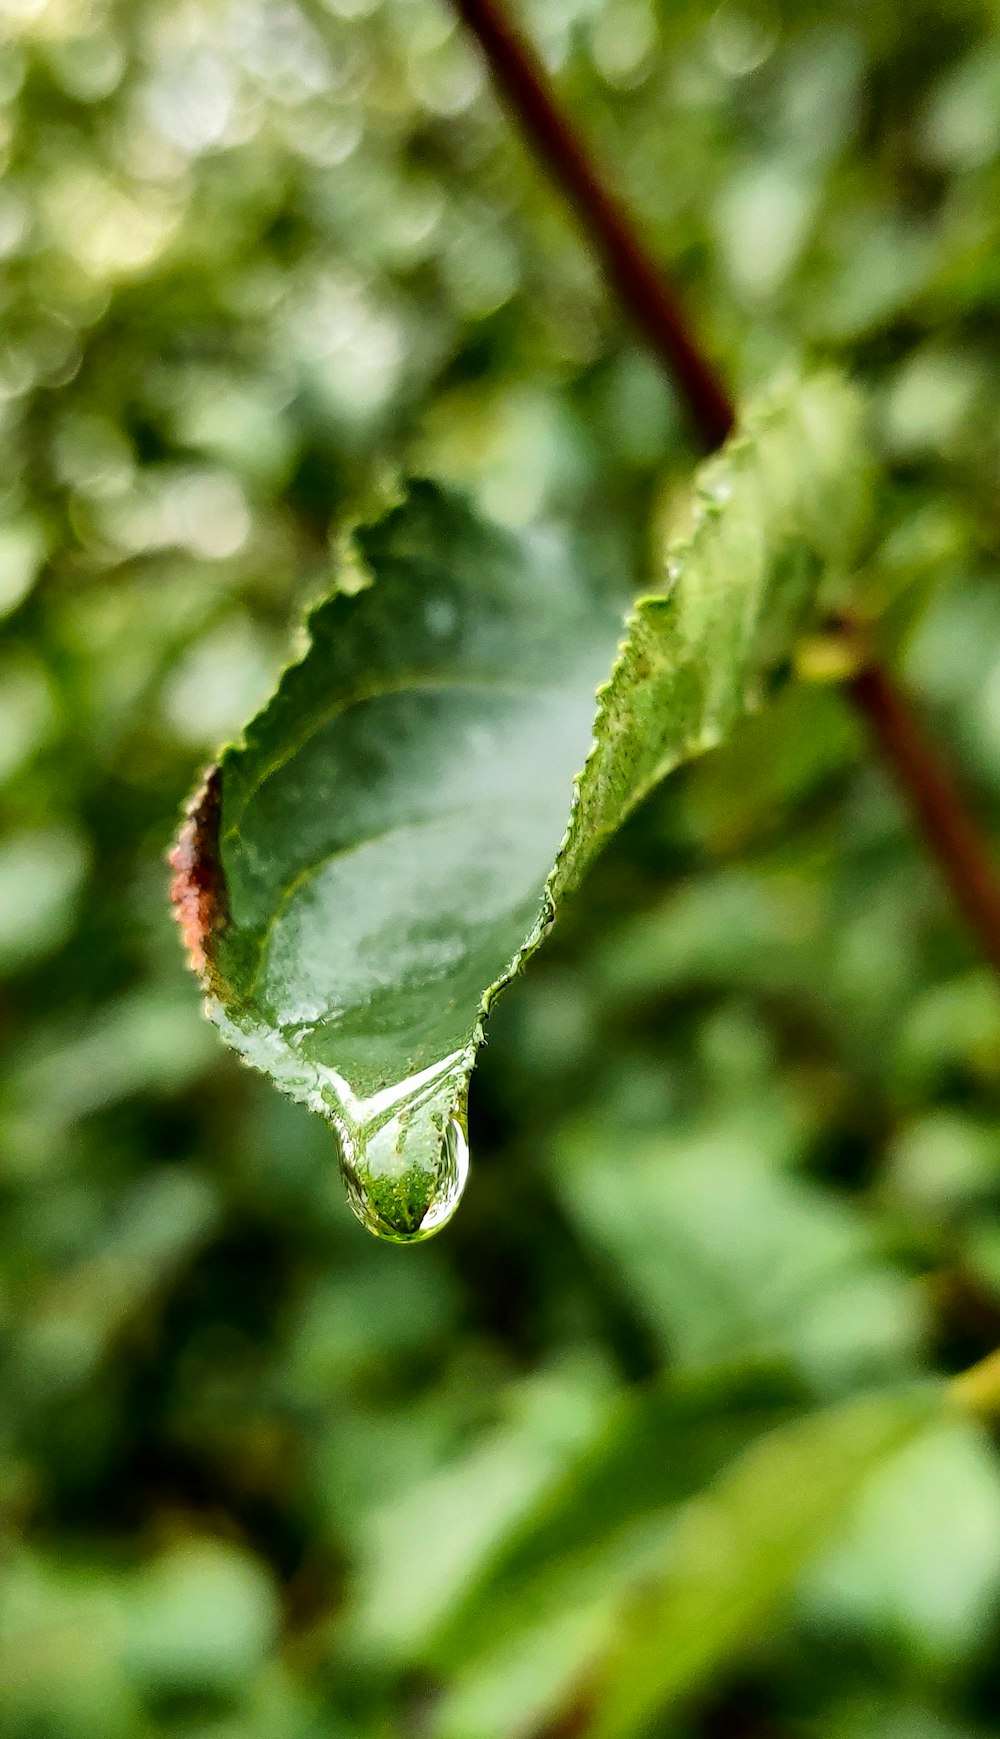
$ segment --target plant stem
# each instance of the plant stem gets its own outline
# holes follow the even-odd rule
[[[645,247],[630,218],[604,182],[573,125],[561,109],[539,60],[506,18],[501,0],[452,0],[458,14],[478,40],[495,81],[524,136],[573,207],[614,291],[658,358],[676,380],[706,447],[718,447],[735,425],[735,407],[727,387],[692,335],[661,270]],[[984,836],[967,811],[957,786],[907,702],[884,669],[870,661],[848,684],[848,693],[866,720],[958,904],[994,967],[1000,972],[1000,888]]]
[[[614,291],[644,337],[676,381],[705,445],[711,450],[721,444],[736,424],[735,405],[721,378],[693,338],[667,282],[619,202],[601,178],[577,132],[558,105],[541,63],[493,0],[454,0],[455,9],[478,39],[494,79],[522,132],[572,205]]]
[[[925,839],[930,843],[945,871],[955,899],[994,967],[1000,973],[1000,888],[991,862],[989,843],[965,806],[949,770],[945,766],[911,706],[882,666],[870,663],[849,681],[848,692],[868,725]]]

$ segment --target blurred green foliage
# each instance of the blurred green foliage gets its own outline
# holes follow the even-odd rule
[[[498,1009],[471,1107],[474,1175],[459,1217],[433,1244],[402,1252],[365,1239],[342,1200],[329,1131],[240,1068],[203,1024],[165,913],[163,852],[201,761],[268,692],[296,609],[323,586],[332,539],[405,467],[460,481],[501,521],[565,541],[626,595],[647,573],[649,538],[693,464],[679,407],[611,308],[579,239],[491,100],[478,62],[438,0],[2,0],[0,384],[0,958],[3,962],[0,1217],[0,1730],[6,1739],[540,1739],[555,1686],[575,1683],[629,1588],[653,1590],[623,1634],[618,1703],[628,1727],[628,1638],[643,1640],[658,1733],[707,1739],[972,1739],[997,1727],[1000,1467],[978,1427],[922,1420],[913,1378],[960,1368],[1000,1343],[1000,989],[978,957],[837,691],[801,683],[646,807],[605,856],[530,974]],[[1000,831],[1000,603],[995,570],[1000,442],[1000,26],[986,1],[535,0],[524,15],[565,97],[616,174],[741,392],[786,360],[835,358],[865,382],[887,471],[881,543],[862,592],[987,821]],[[898,1386],[899,1436],[872,1424],[869,1388]]]

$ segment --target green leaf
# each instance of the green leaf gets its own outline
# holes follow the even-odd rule
[[[422,1478],[410,1479],[394,1499],[379,1505],[360,1532],[350,1638],[364,1658],[406,1664],[439,1662],[438,1641],[500,1559],[506,1559],[510,1541],[530,1532],[532,1520],[547,1510],[570,1470],[590,1458],[612,1411],[603,1373],[552,1370],[514,1388],[507,1415]]]
[[[726,1105],[714,1102],[700,1119],[665,1120],[661,1131],[633,1136],[623,1160],[612,1128],[593,1120],[556,1143],[552,1176],[568,1217],[584,1241],[607,1261],[619,1287],[632,1299],[677,1369],[702,1370],[745,1359],[784,1361],[811,1385],[842,1393],[846,1383],[899,1368],[918,1345],[923,1324],[920,1298],[912,1283],[878,1259],[877,1231],[870,1215],[815,1181],[796,1174],[787,1163],[804,1141],[789,1103],[751,1093]]]
[[[930,1383],[915,1388],[863,1395],[778,1430],[754,1446],[703,1495],[686,1508],[671,1539],[664,1568],[621,1627],[601,1673],[601,1694],[587,1730],[590,1739],[623,1739],[642,1730],[655,1711],[697,1687],[794,1587],[805,1568],[842,1526],[870,1478],[942,1414],[944,1389]]]
[[[428,1236],[449,1218],[465,1183],[467,1087],[491,1001],[535,947],[604,840],[662,776],[721,739],[744,710],[758,702],[825,573],[849,563],[864,517],[866,475],[856,398],[843,384],[827,376],[773,394],[746,419],[745,431],[700,472],[693,533],[668,552],[662,592],[639,603],[595,709],[595,685],[612,663],[621,628],[538,537],[519,540],[480,521],[469,505],[426,484],[413,484],[402,504],[356,539],[372,586],[329,598],[310,616],[308,650],[198,793],[174,856],[176,901],[193,961],[207,986],[209,1011],[230,1043],[288,1093],[325,1115],[337,1130],[351,1203],[369,1229],[400,1242]]]
[[[711,1385],[671,1381],[637,1388],[624,1395],[600,1435],[585,1447],[559,1480],[523,1518],[432,1640],[420,1662],[446,1685],[432,1728],[437,1739],[513,1739],[517,1733],[539,1731],[564,1700],[571,1700],[591,1660],[599,1657],[637,1575],[659,1561],[677,1508],[705,1486],[746,1445],[793,1410],[788,1389],[770,1383],[761,1371]]]
[[[620,1525],[603,1540],[594,1535],[583,1550],[558,1550],[567,1525],[583,1547],[587,1532],[568,1507],[549,1529],[555,1553],[542,1552],[530,1580],[502,1569],[490,1591],[502,1598],[484,1603],[474,1617],[471,1649],[458,1661],[434,1720],[435,1739],[510,1739],[536,1731],[568,1709],[590,1711],[580,1729],[591,1739],[621,1739],[644,1730],[655,1711],[692,1692],[754,1635],[759,1625],[793,1590],[802,1573],[849,1519],[870,1478],[943,1416],[943,1390],[930,1384],[866,1395],[779,1426],[758,1438],[693,1497],[683,1492],[687,1446],[667,1433],[657,1445],[663,1508],[648,1511],[640,1497],[629,1525]],[[657,1480],[650,1470],[643,1481],[650,1495]]]
[[[900,1638],[914,1654],[936,1663],[956,1662],[976,1647],[995,1613],[1000,1586],[1000,1468],[986,1432],[976,1421],[957,1418],[926,1432],[871,1481],[851,1526],[834,1553],[811,1573],[806,1590],[808,1610],[822,1622],[833,1623],[841,1634],[868,1631]]]
[[[716,1374],[712,1384],[674,1378],[631,1389],[620,1400],[598,1435],[585,1445],[557,1482],[506,1536],[503,1549],[435,1637],[429,1658],[437,1668],[458,1672],[479,1654],[492,1652],[499,1634],[528,1626],[541,1608],[571,1605],[590,1564],[619,1556],[621,1542],[636,1537],[651,1521],[659,1532],[664,1514],[705,1486],[740,1450],[793,1412],[790,1387],[752,1366],[731,1379]]]

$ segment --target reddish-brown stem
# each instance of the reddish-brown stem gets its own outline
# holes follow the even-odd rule
[[[621,304],[677,382],[701,437],[709,450],[721,444],[735,424],[735,406],[721,378],[692,337],[682,313],[661,271],[642,243],[632,223],[594,166],[579,136],[558,105],[541,64],[527,43],[513,29],[500,6],[489,0],[454,0],[455,9],[478,39],[496,82],[522,132],[574,208]]]
[[[950,774],[924,730],[916,714],[882,667],[871,663],[850,681],[849,689],[922,832],[945,867],[955,899],[995,968],[1000,972],[1000,887],[993,869],[988,841],[968,812]]]
[[[590,1724],[593,1712],[590,1696],[581,1696],[571,1707],[549,1725],[534,1735],[534,1739],[583,1739]]]
[[[734,404],[726,386],[690,332],[664,276],[638,237],[634,224],[604,182],[575,129],[561,109],[538,58],[508,21],[500,0],[452,0],[456,10],[478,40],[497,85],[523,134],[573,207],[623,307],[677,383],[707,448],[715,448],[730,434],[735,422]],[[968,813],[957,786],[887,671],[870,663],[848,686],[855,704],[865,716],[905,798],[960,907],[992,963],[1000,972],[1000,889],[985,838]]]

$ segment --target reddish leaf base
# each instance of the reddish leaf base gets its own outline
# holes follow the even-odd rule
[[[171,898],[191,967],[208,988],[213,974],[211,951],[212,938],[225,926],[227,912],[225,883],[218,854],[221,807],[221,772],[216,764],[207,771],[203,784],[187,806],[187,818],[168,859],[174,874],[171,889]]]

